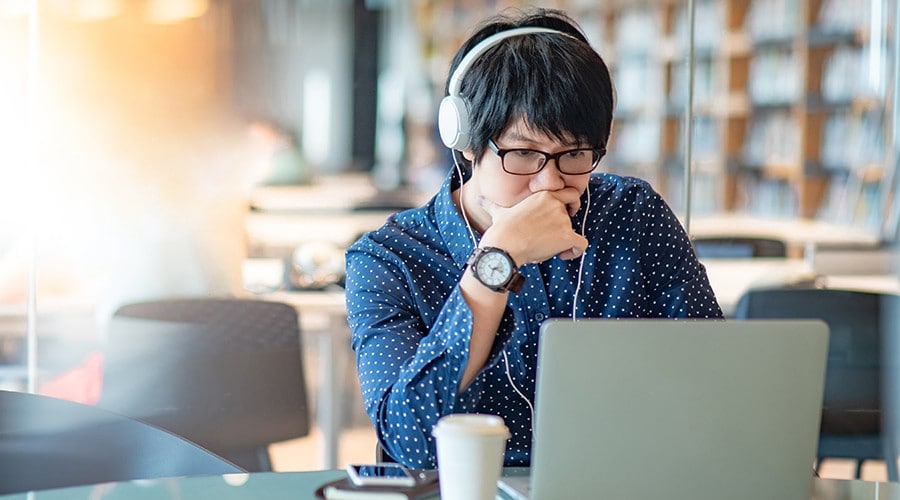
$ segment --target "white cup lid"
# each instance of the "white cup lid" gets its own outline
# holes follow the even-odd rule
[[[434,428],[432,434],[436,437],[443,435],[477,435],[502,437],[506,439],[510,437],[509,431],[501,417],[495,415],[481,414],[451,414],[441,418]]]

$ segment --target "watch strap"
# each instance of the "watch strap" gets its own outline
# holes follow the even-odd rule
[[[520,272],[518,268],[514,268],[513,273],[509,281],[502,287],[505,289],[515,293],[519,292],[524,284],[526,280],[525,276]]]

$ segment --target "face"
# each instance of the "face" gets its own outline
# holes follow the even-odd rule
[[[531,195],[541,191],[554,191],[572,186],[583,193],[589,183],[590,173],[578,175],[567,175],[560,172],[555,161],[551,161],[535,175],[512,175],[503,170],[500,157],[490,148],[486,148],[483,157],[475,163],[470,183],[477,188],[478,193],[498,205],[506,207],[511,207]],[[514,149],[519,148],[539,150],[550,154],[577,148],[588,148],[592,145],[561,141],[529,128],[524,120],[519,120],[494,139],[499,149]],[[472,151],[464,152],[467,159],[473,162]]]

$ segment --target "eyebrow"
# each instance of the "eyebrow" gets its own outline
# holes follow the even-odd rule
[[[541,141],[537,141],[534,137],[528,136],[518,132],[511,131],[506,134],[502,135],[499,139],[503,140],[525,142],[534,145],[538,145]],[[586,147],[577,142],[561,142],[562,145],[566,147],[576,149]]]

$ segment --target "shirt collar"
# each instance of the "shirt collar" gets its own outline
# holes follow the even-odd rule
[[[466,223],[453,201],[452,190],[459,186],[459,180],[455,169],[451,167],[435,198],[435,218],[439,232],[449,252],[459,267],[463,266],[474,248]],[[480,234],[473,230],[477,242],[480,240]]]

